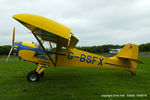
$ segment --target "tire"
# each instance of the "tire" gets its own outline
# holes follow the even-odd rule
[[[29,72],[27,76],[27,80],[30,82],[34,82],[39,81],[40,77],[40,76],[36,71],[33,71]]]

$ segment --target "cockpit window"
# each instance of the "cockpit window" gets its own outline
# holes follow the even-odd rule
[[[36,57],[44,59],[48,59],[48,58],[40,44],[35,44],[35,45],[37,48],[35,56]],[[50,43],[45,41],[44,43],[43,41],[43,46],[44,46],[46,50],[49,55],[50,57],[51,55],[51,57],[55,54],[56,50],[54,47],[53,49],[54,45],[50,45]],[[52,48],[52,46],[53,46],[53,47]]]

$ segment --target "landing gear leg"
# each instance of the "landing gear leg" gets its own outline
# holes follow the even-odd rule
[[[37,68],[38,69],[36,69],[33,71],[29,72],[27,76],[27,80],[30,82],[34,82],[39,81],[40,78],[44,76],[44,71],[48,66],[43,65],[39,64]]]
[[[40,76],[41,77],[45,76],[44,75],[44,71],[39,74]],[[33,70],[36,71],[38,69]]]
[[[40,77],[44,77],[44,70],[40,75]]]

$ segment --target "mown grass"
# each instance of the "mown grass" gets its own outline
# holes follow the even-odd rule
[[[0,55],[0,60],[6,60],[6,59],[8,55]],[[18,59],[18,57],[14,55],[12,55],[8,58],[11,59]]]
[[[130,99],[139,100],[144,99],[149,100],[150,98],[150,61],[149,63],[150,58],[148,57],[144,57],[146,58],[141,58],[144,62],[143,66],[139,64],[137,69],[136,72],[137,75],[133,77],[130,73],[125,71],[113,69],[95,68],[91,68],[61,67],[49,67],[45,72],[45,77],[41,78],[39,82],[33,83],[27,82],[26,77],[27,73],[32,70],[35,69],[36,65],[32,63],[23,61],[9,61],[6,64],[3,60],[1,65],[0,63],[0,100],[99,100],[103,99],[108,100],[123,100]],[[110,97],[112,98],[101,97],[101,95],[105,95],[108,94],[117,94],[115,95],[123,94],[127,95],[128,94],[147,94],[147,97]]]

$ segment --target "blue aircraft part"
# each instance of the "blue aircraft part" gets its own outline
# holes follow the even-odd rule
[[[15,44],[13,46],[12,53],[16,55],[17,57],[20,49],[20,47],[22,42],[15,42]]]
[[[13,52],[12,50],[13,54],[16,54],[14,55],[18,56],[20,50],[30,50],[38,52],[44,52],[43,49],[35,48],[23,45],[22,46],[22,42],[15,42],[15,44],[13,46]]]

